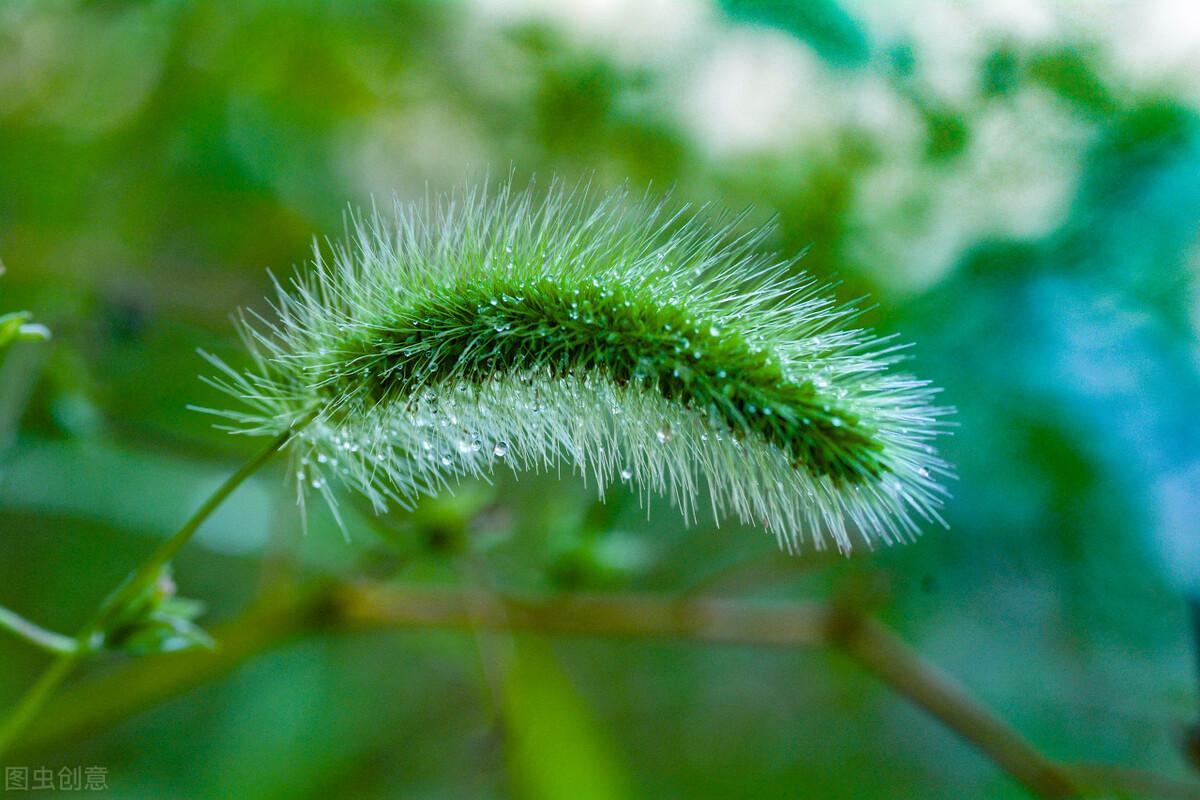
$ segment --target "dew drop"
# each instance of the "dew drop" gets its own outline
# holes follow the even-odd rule
[[[621,480],[625,481],[629,481],[633,476],[633,472],[628,468],[624,468],[619,472]]]
[[[673,432],[669,423],[667,423],[657,429],[655,434],[656,438],[659,443],[665,443],[669,441],[673,438]]]
[[[503,441],[497,441],[492,448],[493,455],[498,458],[502,458],[506,456],[509,450],[509,446],[507,442]]]

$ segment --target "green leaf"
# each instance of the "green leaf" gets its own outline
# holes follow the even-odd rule
[[[28,323],[20,326],[17,336],[18,340],[31,341],[45,341],[51,339],[51,332],[46,326],[39,323]]]
[[[540,638],[522,633],[514,638],[514,655],[503,685],[502,701],[507,737],[507,758],[515,795],[530,800],[557,800],[562,797],[577,800],[607,800],[631,796],[625,771],[609,738],[594,717],[586,701],[574,687],[551,649]]]
[[[20,311],[0,315],[0,348],[5,347],[18,338],[22,327],[32,318],[32,313],[25,311]]]
[[[200,647],[207,649],[215,649],[215,642],[207,632],[187,619],[164,614],[156,613],[141,621],[139,625],[127,631],[115,642],[110,641],[110,647],[129,653],[142,655],[147,654],[173,652]]]
[[[0,315],[0,350],[15,341],[45,341],[51,337],[51,332],[47,327],[39,323],[31,323],[32,315],[29,311],[18,311]]]

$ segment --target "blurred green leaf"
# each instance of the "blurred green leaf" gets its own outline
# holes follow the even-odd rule
[[[502,687],[503,717],[509,767],[516,795],[527,800],[612,800],[631,796],[626,776],[615,749],[584,699],[573,686],[554,653],[545,642],[529,633],[513,637],[513,652]]]
[[[0,316],[0,350],[15,341],[47,341],[51,336],[50,330],[44,325],[31,322],[32,316],[30,312],[23,311],[7,313]]]

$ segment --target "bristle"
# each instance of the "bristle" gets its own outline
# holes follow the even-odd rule
[[[463,476],[487,476],[498,464],[536,470],[568,465],[604,491],[616,482],[665,496],[691,521],[705,488],[714,514],[763,525],[791,551],[807,540],[820,547],[827,535],[846,553],[855,537],[867,544],[908,539],[919,533],[918,521],[938,520],[948,468],[931,446],[949,410],[934,405],[928,384],[888,370],[902,357],[894,343],[846,326],[858,312],[829,298],[811,277],[761,251],[762,228],[738,235],[739,219],[715,227],[651,198],[633,199],[624,191],[598,197],[557,187],[542,196],[503,185],[491,194],[472,187],[431,203],[352,217],[347,241],[315,254],[311,267],[276,289],[275,320],[243,322],[254,367],[240,374],[213,360],[223,374],[212,381],[243,401],[246,410],[218,412],[248,433],[275,433],[315,408],[318,414],[293,445],[302,492],[316,490],[331,500],[330,479],[363,492],[379,508],[439,491]]]

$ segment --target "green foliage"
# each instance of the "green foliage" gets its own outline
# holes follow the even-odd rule
[[[50,338],[50,330],[43,325],[32,322],[32,313],[24,311],[20,312],[12,312],[0,315],[0,350],[15,341],[44,341]]]
[[[515,795],[528,800],[552,800],[569,797],[581,800],[615,800],[633,796],[612,742],[568,677],[555,654],[545,642],[532,635],[520,634],[510,641],[511,652],[500,690],[504,719],[502,735],[507,744]]]
[[[0,353],[15,341],[47,341],[51,336],[50,330],[44,325],[32,321],[33,317],[32,313],[27,311],[0,313]],[[0,262],[0,277],[4,274],[4,266]]]

